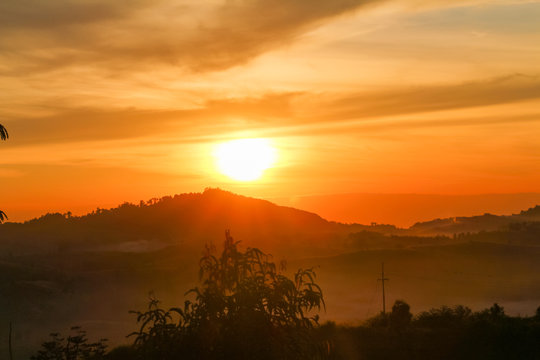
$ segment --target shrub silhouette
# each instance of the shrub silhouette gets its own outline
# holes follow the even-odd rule
[[[325,306],[321,289],[314,281],[315,275],[313,269],[298,270],[292,280],[284,276],[268,256],[256,248],[248,248],[244,253],[238,249],[238,243],[226,232],[224,248],[220,257],[213,256],[209,247],[200,262],[200,275],[203,285],[187,291],[196,297],[194,301],[186,301],[183,308],[160,309],[158,300],[151,298],[147,312],[136,312],[140,330],[130,335],[135,336],[135,347],[140,358],[149,359],[320,359],[327,357],[328,344],[318,341],[314,330],[318,325],[318,315],[310,315]]]
[[[412,317],[409,304],[402,300],[396,300],[392,307],[392,311],[390,314],[390,324],[396,328],[403,328],[410,325]]]
[[[366,321],[363,325],[355,327],[331,324],[323,325],[320,329],[324,336],[333,346],[333,359],[354,359],[377,360],[389,359],[442,360],[465,360],[488,359],[492,360],[527,359],[540,359],[540,322],[537,316],[523,317],[512,317],[504,314],[504,309],[495,303],[491,308],[475,312],[465,306],[444,306],[425,311],[409,319],[408,305],[399,299],[394,305],[392,312],[385,315],[380,314]],[[406,321],[396,323],[394,316],[400,314],[397,318]],[[398,324],[407,324],[400,328]]]
[[[391,313],[382,313],[382,312],[375,316],[366,320],[365,322],[365,326],[371,328],[381,328],[390,327],[394,329],[402,329],[410,325],[413,316],[410,311],[410,305],[402,300],[396,300],[393,305]]]
[[[31,360],[100,360],[105,358],[106,348],[107,348],[106,343],[107,339],[102,339],[95,343],[89,343],[86,336],[86,332],[79,327],[72,327],[71,329],[74,333],[64,338],[58,333],[51,333],[52,340],[42,343],[42,349],[38,351],[37,355],[31,357]]]

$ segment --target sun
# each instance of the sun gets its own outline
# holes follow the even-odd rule
[[[277,158],[277,151],[268,139],[256,138],[246,138],[242,139],[233,140],[219,144],[215,148],[214,153],[218,170],[223,174],[237,181],[251,181],[259,179],[263,174],[265,170],[273,166]]]

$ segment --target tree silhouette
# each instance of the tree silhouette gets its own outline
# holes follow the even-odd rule
[[[0,125],[0,140],[7,140],[9,137],[9,135],[6,128],[1,124]],[[2,211],[0,209],[0,223],[1,223],[7,219],[8,219],[7,215]]]
[[[390,314],[390,324],[397,328],[403,328],[409,325],[411,321],[412,317],[409,304],[402,300],[396,300],[392,307],[392,311]]]
[[[135,312],[141,329],[133,334],[138,355],[145,359],[322,359],[327,355],[328,346],[316,340],[314,329],[318,326],[318,315],[311,315],[312,310],[320,310],[324,303],[321,288],[314,282],[315,274],[313,269],[298,270],[292,280],[278,270],[268,255],[255,248],[249,248],[244,252],[240,251],[230,234],[226,232],[224,248],[220,257],[214,256],[208,247],[200,262],[200,275],[203,285],[187,292],[195,296],[195,301],[186,301],[183,308],[172,308],[166,311],[158,307],[159,302],[152,298],[147,312]]]

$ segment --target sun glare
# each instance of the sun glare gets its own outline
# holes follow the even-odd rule
[[[265,170],[273,166],[277,157],[277,152],[268,139],[254,138],[242,139],[234,140],[219,144],[215,148],[214,154],[219,172],[235,180],[242,181],[251,181],[259,179],[263,174]]]

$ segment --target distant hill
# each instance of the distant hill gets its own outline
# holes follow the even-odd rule
[[[540,246],[540,205],[516,214],[506,216],[500,215],[485,214],[481,216],[446,218],[417,223],[407,229],[391,233],[376,232],[367,230],[348,234],[346,243],[349,249],[387,249],[406,248],[422,246],[443,245],[473,242],[481,242],[501,244],[509,244],[527,246]]]
[[[450,218],[458,216],[465,217],[480,215],[486,213],[501,215],[511,214],[540,204],[540,193],[472,194],[467,195],[447,194],[398,194],[351,193],[347,194],[334,194],[301,196],[290,198],[276,198],[275,203],[286,205],[316,213],[329,220],[351,223],[363,223],[368,224],[373,222],[391,224],[401,227],[408,227],[418,222],[428,221],[437,218]]]
[[[392,225],[373,224],[369,225],[339,223],[328,221],[313,213],[288,207],[279,206],[268,201],[242,196],[218,189],[208,189],[201,193],[189,193],[142,201],[138,204],[125,203],[113,209],[98,209],[84,216],[54,213],[21,223],[6,223],[0,225],[0,257],[26,254],[83,251],[113,251],[136,252],[156,250],[170,246],[179,246],[183,251],[200,253],[205,244],[220,242],[226,229],[230,229],[234,237],[246,246],[260,247],[273,254],[293,257],[297,255],[321,255],[336,254],[350,248],[388,248],[455,243],[454,234],[476,233],[483,231],[507,231],[512,224],[540,221],[540,206],[509,216],[488,215],[439,219],[417,223],[407,229],[400,229]],[[498,243],[503,242],[502,237],[498,235]]]
[[[135,204],[126,203],[108,210],[100,209],[83,216],[73,216],[69,214],[50,214],[22,223],[7,223],[0,226],[0,249],[11,254],[89,250],[145,250],[181,244],[186,250],[192,249],[200,252],[205,243],[220,242],[226,229],[230,229],[235,239],[240,240],[247,246],[257,246],[274,253],[288,253],[295,250],[313,253],[325,253],[333,248],[340,248],[347,233],[368,229],[388,233],[398,231],[394,226],[382,226],[349,225],[330,222],[313,213],[276,205],[268,201],[246,197],[218,189],[208,189],[201,193],[192,193],[165,197]]]
[[[513,215],[499,215],[485,214],[480,216],[464,217],[456,217],[441,219],[436,219],[431,221],[416,223],[408,229],[415,235],[450,235],[469,232],[472,233],[483,231],[489,231],[502,230],[508,228],[511,224],[529,222],[540,222],[540,206],[537,206]]]

